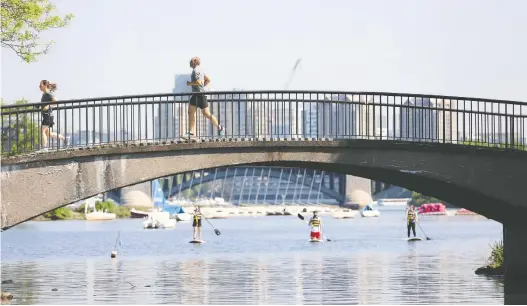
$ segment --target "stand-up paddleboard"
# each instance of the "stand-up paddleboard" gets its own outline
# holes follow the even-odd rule
[[[420,241],[423,239],[419,237],[412,237],[414,238],[409,238],[406,240],[411,241]]]
[[[198,240],[191,240],[193,241],[189,241],[189,243],[197,243],[198,244],[205,243],[205,241],[201,240],[202,241]]]
[[[313,239],[308,240],[311,242],[323,242],[323,240]]]

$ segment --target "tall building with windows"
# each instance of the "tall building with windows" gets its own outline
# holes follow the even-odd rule
[[[189,98],[188,94],[183,96],[176,96],[173,100],[160,104],[155,115],[154,137],[157,139],[161,139],[172,140],[180,137],[187,132],[188,125],[187,104]],[[191,88],[186,85],[186,81],[190,80],[190,74],[175,74],[173,93],[191,93]]]
[[[410,98],[404,102],[401,108],[401,137],[403,140],[418,141],[432,141],[438,139],[438,134],[437,123],[438,119],[436,115],[437,111],[435,102],[428,98]]]
[[[457,107],[453,100],[447,99],[436,99],[437,111],[437,124],[438,140],[443,141],[447,143],[457,143],[459,139],[458,117]]]

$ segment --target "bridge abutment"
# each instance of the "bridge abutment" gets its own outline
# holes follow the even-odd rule
[[[361,208],[367,205],[372,203],[371,190],[371,180],[364,178],[350,175],[346,175],[345,178],[346,186],[345,191],[346,189],[345,203],[342,204],[358,204]]]
[[[513,305],[527,305],[527,225],[504,226],[503,229],[504,255],[504,269],[505,273],[504,292],[504,304]]]

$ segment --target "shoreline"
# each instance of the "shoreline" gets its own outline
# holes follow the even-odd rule
[[[347,215],[352,218],[359,214],[359,211],[333,205],[267,205],[251,205],[243,206],[243,204],[240,206],[229,205],[223,206],[202,206],[201,211],[208,219],[222,218],[226,218],[244,216],[252,216],[256,217],[271,216],[287,216],[291,215],[295,216],[299,213],[304,216],[307,216],[313,213],[313,211],[318,211],[319,215],[324,216],[334,216]],[[185,212],[189,214],[193,212],[195,207],[191,205],[184,205],[182,207]]]
[[[361,217],[359,210],[332,204],[320,204],[316,205],[312,204],[281,205],[263,204],[258,205],[250,204],[242,204],[240,205],[201,205],[201,211],[208,219],[222,219],[234,217],[251,216],[255,217],[274,216],[285,216],[301,214],[305,217],[310,215],[317,210],[320,216],[331,217],[338,219],[345,219]],[[84,214],[74,211],[70,209],[72,213],[71,217],[64,219],[55,219],[47,218],[42,215],[35,217],[29,221],[52,221],[75,220],[85,220]],[[468,216],[475,217],[481,215],[475,214],[456,214],[454,210],[448,213],[442,214],[422,214],[421,217],[434,216],[443,216],[447,217],[460,216]],[[181,206],[186,214],[192,214],[195,208],[194,205],[185,204]],[[148,211],[149,207],[136,208],[137,210]],[[115,219],[130,219],[130,217],[123,217]],[[384,208],[378,208],[382,214]],[[387,212],[393,209],[387,208]],[[130,209],[130,207],[125,208]]]

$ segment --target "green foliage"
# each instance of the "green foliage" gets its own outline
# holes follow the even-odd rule
[[[417,192],[412,192],[412,196],[410,201],[409,203],[410,205],[419,206],[423,204],[432,203],[444,203],[444,201],[438,199],[433,197],[427,196]]]
[[[504,262],[504,246],[503,241],[498,241],[491,245],[490,244],[491,250],[491,254],[488,259],[488,266],[492,268],[498,268],[502,266]]]
[[[492,143],[476,141],[468,141],[466,142],[462,142],[461,145],[471,146],[486,147],[494,148],[507,149],[507,148],[519,150],[527,150],[527,146],[520,143],[511,144],[507,145],[503,143]]]
[[[53,220],[63,220],[70,219],[72,216],[72,211],[67,207],[61,207],[54,210],[44,214],[44,217]]]
[[[74,211],[80,213],[84,213],[85,211],[85,207],[86,205],[84,204],[79,205],[76,209],[75,207]]]
[[[117,218],[129,218],[131,215],[130,211],[127,207],[121,206],[117,206],[115,210],[115,215],[116,213]]]
[[[71,20],[75,16],[68,14],[63,17],[57,16],[56,7],[48,0],[1,0],[1,43],[2,47],[9,48],[13,50],[21,59],[28,63],[36,61],[37,57],[47,53],[53,41],[46,42],[43,46],[39,43],[41,33],[50,29],[57,28],[62,28],[68,26]]]
[[[126,218],[131,216],[130,210],[126,207],[117,205],[112,201],[102,201],[104,202],[96,201],[95,206],[96,210],[101,211],[105,211],[111,213],[115,213],[117,218]]]
[[[15,114],[6,114],[2,111],[2,124],[1,139],[2,143],[1,148],[1,156],[11,156],[33,151],[38,149],[40,141],[39,123],[36,120],[34,107],[21,107],[16,109],[17,113]],[[28,100],[22,99],[14,102],[17,105],[27,104]],[[3,99],[0,103],[3,104]]]

